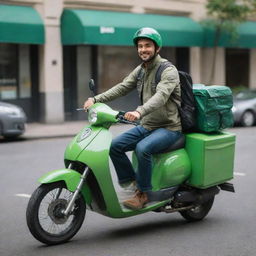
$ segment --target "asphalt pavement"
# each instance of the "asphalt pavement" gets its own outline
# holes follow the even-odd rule
[[[86,256],[136,256],[140,255],[155,256],[249,256],[256,255],[256,249],[255,214],[256,210],[255,195],[256,174],[255,170],[256,162],[255,154],[256,136],[256,127],[246,128],[238,127],[229,130],[237,135],[236,146],[236,154],[234,167],[235,177],[231,182],[235,184],[236,194],[222,191],[217,195],[212,209],[205,220],[193,223],[187,222],[177,213],[169,214],[151,212],[129,218],[117,219],[112,219],[90,211],[86,212],[86,220],[77,235],[68,243],[56,246],[44,246],[32,237],[26,225],[26,210],[29,198],[38,185],[37,179],[49,171],[64,168],[63,155],[70,138],[15,141],[7,142],[0,145],[1,178],[0,183],[1,188],[0,199],[1,210],[0,215],[0,256],[60,256],[67,255]],[[33,138],[60,136],[74,136],[87,122],[73,121],[60,124],[28,124],[25,136],[29,135]],[[129,128],[128,125],[114,125],[111,129],[115,129],[112,135],[119,134]],[[116,175],[113,179],[116,185]]]

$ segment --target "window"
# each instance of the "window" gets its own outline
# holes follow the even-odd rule
[[[13,44],[0,44],[0,99],[16,99],[17,97],[17,87],[18,83],[17,78],[17,45]]]
[[[31,85],[30,68],[29,45],[6,44],[0,44],[0,99],[7,100],[23,98],[27,98],[31,97]]]
[[[32,83],[31,85],[30,66],[29,45],[19,45],[19,98],[27,98],[31,97],[31,89]]]

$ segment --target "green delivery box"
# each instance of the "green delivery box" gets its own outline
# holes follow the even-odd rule
[[[190,178],[188,182],[189,185],[203,189],[211,186],[223,183],[233,178],[234,155],[235,149],[235,135],[227,132],[219,132],[217,133],[208,134],[202,133],[191,133],[186,135],[186,149],[192,164],[192,170]]]

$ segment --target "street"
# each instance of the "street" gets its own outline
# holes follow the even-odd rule
[[[56,246],[45,246],[33,238],[26,225],[25,213],[29,197],[38,185],[37,180],[40,176],[51,170],[63,168],[63,156],[65,148],[71,138],[44,139],[38,140],[21,140],[0,143],[0,186],[1,190],[0,195],[0,256],[39,256],[43,255],[54,256],[62,255],[89,256],[170,256],[251,256],[256,254],[256,226],[255,222],[256,216],[255,192],[256,176],[256,159],[255,155],[256,139],[256,127],[252,128],[234,128],[229,130],[237,135],[235,166],[235,179],[231,182],[235,185],[236,193],[222,191],[217,195],[212,209],[207,217],[202,222],[189,223],[182,218],[179,213],[168,214],[164,213],[149,213],[125,219],[111,219],[92,212],[87,211],[84,224],[76,236],[68,243]],[[112,129],[115,135],[122,130],[124,126],[119,126]]]

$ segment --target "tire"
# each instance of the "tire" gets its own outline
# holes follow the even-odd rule
[[[255,116],[253,112],[249,110],[248,110],[244,112],[241,118],[241,122],[242,126],[246,127],[250,127],[254,125],[255,121]]]
[[[214,195],[213,197],[204,203],[196,205],[195,206],[194,208],[187,210],[184,211],[180,211],[180,214],[187,220],[192,222],[193,221],[199,221],[206,217],[212,207],[214,200]]]
[[[48,245],[53,245],[62,243],[66,242],[72,238],[79,230],[84,220],[86,212],[86,205],[84,199],[80,196],[79,196],[71,213],[67,218],[61,213],[66,207],[70,198],[73,193],[67,190],[63,182],[57,182],[59,183],[43,184],[36,189],[32,195],[29,202],[27,207],[26,218],[28,227],[32,235],[39,241]],[[60,191],[59,195],[57,197],[58,191]]]

